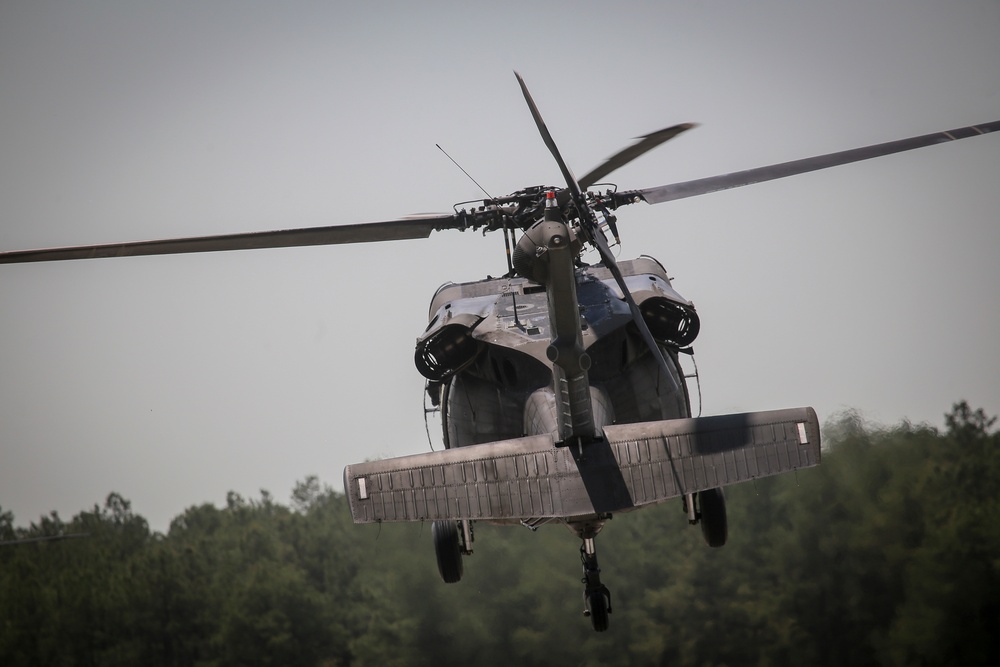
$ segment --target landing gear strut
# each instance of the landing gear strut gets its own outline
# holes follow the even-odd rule
[[[583,574],[582,582],[585,586],[584,597],[585,606],[584,615],[590,618],[595,631],[602,632],[609,628],[609,616],[611,612],[611,595],[609,589],[600,582],[600,570],[597,560],[594,538],[584,538],[580,549]]]

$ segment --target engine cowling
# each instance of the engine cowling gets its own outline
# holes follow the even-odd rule
[[[473,337],[469,327],[460,323],[446,325],[419,340],[415,352],[414,362],[419,372],[428,379],[434,381],[441,381],[453,375],[475,359],[481,347],[482,343]]]
[[[653,297],[645,300],[640,304],[640,310],[648,328],[656,340],[678,347],[687,347],[695,340],[700,330],[700,319],[695,310],[691,307],[663,297]]]

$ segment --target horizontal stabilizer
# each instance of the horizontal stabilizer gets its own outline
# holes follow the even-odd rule
[[[347,466],[344,472],[345,491],[356,523],[458,519],[487,520],[554,519],[622,511],[690,493],[818,465],[820,458],[819,422],[813,408],[792,409],[609,426],[604,429],[605,438],[581,448],[558,446],[551,435],[532,436]]]

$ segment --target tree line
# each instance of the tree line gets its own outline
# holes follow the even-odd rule
[[[86,532],[88,538],[29,542],[0,547],[0,665],[30,665],[310,665],[335,666],[450,665],[899,665],[992,664],[1000,645],[1000,432],[991,432],[995,419],[961,402],[946,417],[946,430],[905,423],[891,428],[869,425],[852,413],[826,425],[821,467],[728,488],[730,542],[721,550],[705,547],[699,530],[688,528],[679,502],[614,517],[598,539],[603,575],[613,594],[610,631],[597,635],[584,618],[578,541],[567,529],[547,525],[537,531],[476,525],[475,553],[467,558],[463,582],[446,586],[437,576],[429,525],[353,526],[345,497],[310,477],[296,485],[286,506],[266,492],[251,500],[230,492],[225,507],[195,505],[174,519],[165,533],[154,532],[119,494],[66,522],[54,513],[22,528],[0,507],[0,542]]]

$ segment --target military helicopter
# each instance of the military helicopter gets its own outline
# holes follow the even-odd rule
[[[674,290],[664,267],[650,256],[619,262],[611,251],[607,233],[618,242],[617,209],[640,202],[655,204],[812,171],[1000,130],[1000,121],[685,182],[635,190],[599,189],[608,174],[695,125],[686,122],[646,135],[578,179],[562,157],[522,77],[514,73],[537,128],[559,168],[566,186],[531,186],[508,195],[455,204],[453,212],[347,225],[5,252],[0,252],[0,264],[419,239],[441,230],[502,232],[507,250],[507,273],[501,277],[439,287],[431,301],[427,326],[416,342],[414,362],[426,381],[426,397],[441,415],[444,450],[349,465],[344,469],[344,487],[355,523],[431,521],[438,570],[447,584],[462,579],[465,556],[472,554],[474,522],[522,525],[534,530],[547,523],[564,524],[580,538],[584,610],[596,631],[608,629],[613,597],[600,576],[595,540],[610,516],[679,497],[689,523],[699,525],[709,547],[724,546],[728,530],[723,487],[820,464],[820,425],[814,409],[807,407],[728,415],[692,416],[692,397],[682,360],[691,357],[701,323],[693,304]],[[581,255],[588,248],[598,252],[598,264],[586,265]]]

